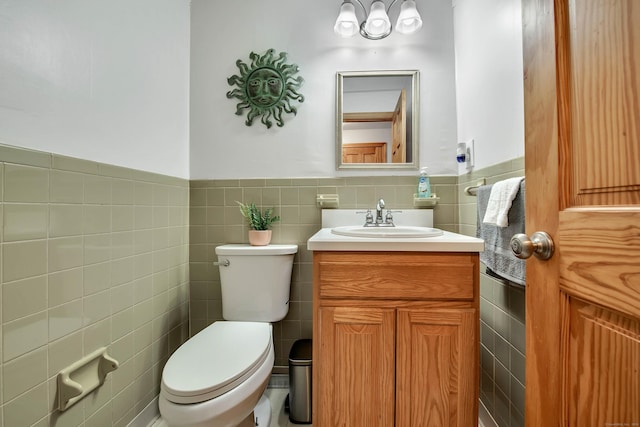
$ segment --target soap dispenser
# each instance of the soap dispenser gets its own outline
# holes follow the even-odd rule
[[[428,168],[424,167],[420,169],[420,174],[418,182],[417,195],[418,198],[431,198],[431,189],[429,177],[427,172]]]

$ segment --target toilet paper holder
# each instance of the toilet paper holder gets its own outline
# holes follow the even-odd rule
[[[119,367],[119,363],[107,354],[107,347],[102,347],[65,368],[58,373],[57,380],[57,390],[58,410],[63,411],[76,403],[83,398],[89,393],[105,382],[106,375]]]

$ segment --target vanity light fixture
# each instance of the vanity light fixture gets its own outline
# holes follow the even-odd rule
[[[366,9],[361,0],[354,0],[359,4],[363,11],[366,19],[360,24],[356,15],[355,8],[351,0],[344,0],[340,8],[340,12],[334,27],[334,32],[343,37],[350,37],[354,35],[358,32],[364,37],[371,40],[378,40],[386,37],[391,33],[392,28],[388,13],[391,8],[398,0],[393,0],[387,9],[382,0],[374,0],[371,5],[368,15]],[[401,6],[400,12],[395,27],[397,31],[403,34],[410,34],[419,30],[422,25],[422,20],[417,10],[415,0],[403,0]]]

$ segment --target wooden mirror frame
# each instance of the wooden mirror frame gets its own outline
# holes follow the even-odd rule
[[[336,73],[336,166],[336,170],[383,170],[387,169],[402,170],[417,170],[419,162],[419,72],[415,70],[392,70],[388,71],[353,71]],[[357,122],[390,121],[393,111],[358,113],[344,113],[344,91],[345,79],[356,78],[360,77],[408,77],[411,81],[411,87],[403,94],[407,99],[405,103],[406,112],[404,132],[406,139],[404,148],[406,152],[410,153],[410,160],[402,163],[394,163],[390,157],[386,163],[388,155],[380,155],[380,151],[387,151],[381,148],[379,141],[362,141],[362,147],[367,146],[370,151],[369,155],[380,159],[384,158],[385,162],[367,162],[349,163],[343,160],[343,125],[344,121]],[[402,99],[402,87],[397,87],[401,94],[398,100]]]

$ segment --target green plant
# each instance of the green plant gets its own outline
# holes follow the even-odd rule
[[[273,215],[274,209],[272,208],[267,208],[263,211],[256,206],[255,203],[245,204],[237,201],[242,215],[247,219],[249,226],[252,230],[270,230],[272,223],[279,221],[280,217],[276,215]]]

